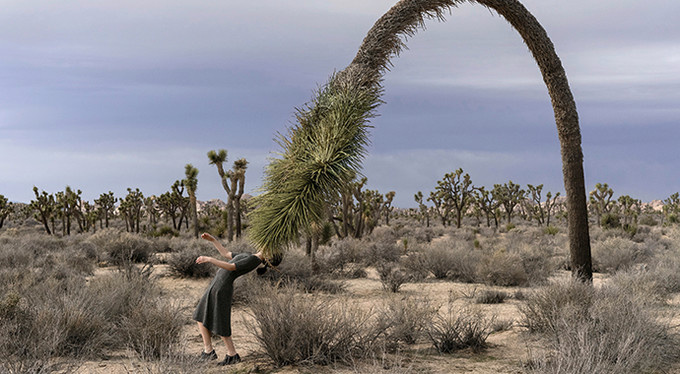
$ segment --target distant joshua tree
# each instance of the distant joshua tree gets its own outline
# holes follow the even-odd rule
[[[474,196],[474,200],[479,209],[484,215],[486,217],[487,227],[491,227],[491,218],[493,217],[496,229],[499,225],[498,218],[496,212],[500,204],[494,191],[490,191],[486,190],[484,186],[476,188]]]
[[[504,208],[508,224],[511,223],[512,216],[514,209],[525,197],[526,191],[520,188],[521,186],[510,181],[504,185],[496,184],[494,186],[494,194],[497,198],[500,204]]]
[[[38,188],[34,186],[33,191],[35,195],[35,200],[30,201],[30,208],[34,213],[34,217],[38,222],[42,223],[48,235],[51,235],[54,231],[54,216],[57,211],[56,201],[53,195],[43,191],[39,194]],[[52,223],[52,229],[50,229],[49,223]]]
[[[472,184],[469,174],[465,173],[463,176],[463,169],[459,168],[454,172],[445,174],[442,180],[437,182],[436,192],[444,199],[446,204],[452,208],[455,213],[456,223],[457,228],[461,227],[462,218],[473,198],[472,194],[475,188]]]
[[[424,204],[423,200],[424,196],[422,192],[418,191],[414,196],[414,200],[418,203],[419,207],[419,210],[420,214],[425,221],[426,223],[426,227],[430,227],[430,219],[428,206]]]
[[[132,188],[127,188],[128,193],[125,198],[121,200],[119,207],[120,215],[125,222],[127,231],[139,233],[140,231],[140,223],[142,215],[142,209],[144,205],[144,197],[142,192],[137,187],[134,191]]]
[[[602,183],[597,183],[594,190],[589,193],[589,202],[597,217],[597,222],[601,227],[602,216],[605,214],[611,213],[616,201],[612,199],[613,195],[613,189],[609,187],[607,183],[601,184]]]
[[[225,171],[223,165],[227,158],[227,150],[221,149],[217,152],[213,150],[209,151],[207,155],[211,165],[216,165],[223,187],[227,193],[227,237],[229,241],[234,240],[234,230],[237,238],[242,235],[241,211],[241,198],[244,192],[245,174],[248,163],[244,158],[235,161],[231,170]]]
[[[503,17],[519,32],[538,65],[551,98],[560,142],[567,202],[570,249],[573,275],[581,280],[592,281],[592,270],[580,130],[575,103],[563,67],[546,32],[530,12],[517,0],[401,0],[376,22],[368,33],[352,63],[345,69],[333,76],[304,109],[298,110],[297,123],[280,141],[282,148],[281,157],[272,161],[265,172],[264,193],[259,196],[259,206],[253,213],[251,233],[255,244],[267,252],[280,252],[299,238],[300,231],[323,218],[324,197],[337,194],[343,184],[351,180],[350,174],[357,171],[364,154],[367,140],[367,123],[380,103],[381,81],[390,64],[390,60],[406,46],[402,38],[414,35],[424,24],[426,18],[444,19],[444,14],[452,8],[467,2],[480,4],[494,10]]]
[[[190,206],[192,218],[192,224],[195,238],[198,238],[199,234],[196,193],[198,181],[197,178],[198,173],[198,169],[191,164],[187,164],[185,167],[185,177],[184,181],[190,201]]]
[[[109,226],[109,219],[113,214],[115,209],[115,205],[118,200],[114,195],[114,194],[111,190],[107,193],[101,193],[99,199],[95,199],[94,201],[100,211],[100,218],[103,217],[105,223],[105,227],[108,228]],[[101,222],[100,225],[101,228]]]
[[[10,201],[9,203],[8,200],[5,196],[0,194],[0,228],[2,228],[5,220],[10,213],[11,213],[13,209],[13,205]]]

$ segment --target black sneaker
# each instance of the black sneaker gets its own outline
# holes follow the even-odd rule
[[[207,353],[204,351],[201,352],[199,359],[203,361],[206,361],[215,360],[218,358],[216,353],[214,349],[211,352]]]
[[[218,365],[221,366],[235,364],[241,361],[239,354],[234,354],[236,355],[232,356],[227,355],[224,360],[219,362]]]

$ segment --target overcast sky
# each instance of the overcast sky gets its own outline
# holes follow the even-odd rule
[[[208,164],[206,153],[212,149],[228,149],[228,165],[242,156],[250,162],[245,187],[251,194],[259,187],[263,168],[277,148],[273,138],[291,124],[295,108],[303,106],[332,72],[346,68],[371,25],[396,2],[384,0],[268,0],[253,1],[221,0],[105,1],[0,0],[0,193],[13,201],[31,201],[33,185],[52,194],[69,186],[82,190],[84,199],[91,200],[110,190],[122,198],[128,187],[140,188],[145,195],[166,193],[174,181],[184,177],[184,164],[191,163],[199,169],[198,200],[226,199],[214,167]],[[394,66],[384,79],[385,101],[373,123],[372,142],[364,167],[368,188],[396,192],[396,206],[414,207],[413,194],[420,190],[427,195],[445,173],[462,167],[478,186],[506,182],[542,184],[550,191],[564,191],[557,135],[549,97],[536,65],[518,34],[501,17],[478,5],[465,4],[453,10],[444,23],[429,21],[426,29],[407,41],[409,49],[393,60]],[[577,104],[582,131],[587,191],[598,182],[608,182],[616,196],[626,194],[643,200],[664,199],[680,189],[680,21],[680,0],[523,0],[549,34],[566,71]]]

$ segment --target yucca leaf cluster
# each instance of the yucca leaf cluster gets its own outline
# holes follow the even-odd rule
[[[257,208],[252,212],[250,233],[252,241],[267,254],[279,253],[298,240],[300,233],[323,221],[326,203],[332,197],[338,194],[341,187],[352,180],[359,171],[369,142],[368,132],[370,119],[374,116],[374,111],[380,102],[380,86],[373,84],[365,84],[359,80],[339,79],[334,74],[305,107],[297,110],[295,124],[289,128],[286,134],[279,134],[277,141],[281,149],[277,157],[272,160],[265,170],[262,192],[255,200]]]

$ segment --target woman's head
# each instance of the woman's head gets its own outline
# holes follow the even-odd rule
[[[262,275],[266,272],[268,267],[274,267],[278,266],[281,262],[283,258],[283,254],[275,254],[270,256],[263,259],[264,267],[258,268],[257,271],[258,275]]]

